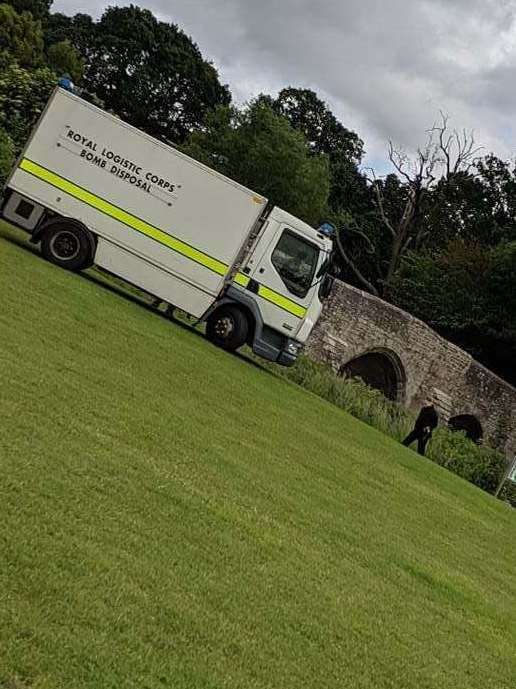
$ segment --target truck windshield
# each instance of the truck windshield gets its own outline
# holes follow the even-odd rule
[[[271,258],[272,263],[288,290],[299,297],[305,297],[312,284],[316,267],[318,262],[319,251],[317,247],[296,234],[285,229],[273,252]]]

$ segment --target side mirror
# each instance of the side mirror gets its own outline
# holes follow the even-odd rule
[[[334,278],[330,275],[327,274],[321,283],[319,290],[319,295],[321,300],[325,299],[329,297],[332,291],[334,283]]]

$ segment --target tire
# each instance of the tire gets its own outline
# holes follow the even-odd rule
[[[64,221],[50,224],[43,232],[41,239],[41,252],[45,259],[54,264],[71,271],[79,271],[92,265],[92,245],[85,231],[78,225]]]
[[[227,305],[219,308],[208,318],[206,332],[206,336],[211,342],[227,351],[235,351],[243,345],[247,341],[249,330],[249,324],[246,315],[237,306]]]

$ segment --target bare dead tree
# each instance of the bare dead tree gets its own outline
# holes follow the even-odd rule
[[[444,168],[443,175],[447,180],[453,175],[459,172],[468,172],[477,159],[482,147],[475,145],[474,135],[473,131],[468,131],[464,129],[460,131],[456,130],[449,132],[448,127],[449,117],[441,111],[441,123],[435,124],[431,131],[437,138],[437,146],[440,156],[440,161]]]
[[[375,203],[379,217],[390,238],[390,254],[384,270],[379,279],[380,289],[374,286],[363,274],[349,254],[344,248],[339,238],[337,243],[343,260],[359,281],[367,290],[377,295],[386,293],[404,255],[411,248],[420,249],[428,234],[421,220],[424,203],[428,194],[439,180],[448,180],[460,172],[467,172],[476,161],[481,148],[476,146],[473,132],[450,130],[448,126],[449,118],[441,112],[441,120],[428,131],[425,146],[417,150],[415,156],[411,157],[389,141],[388,156],[391,164],[404,187],[406,199],[400,214],[393,218],[387,210],[383,181],[372,169],[368,170],[367,178],[374,194]],[[347,231],[355,233],[370,242],[369,238],[358,228],[346,227]]]

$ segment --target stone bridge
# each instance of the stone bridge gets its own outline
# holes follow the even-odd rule
[[[516,389],[474,360],[469,354],[442,338],[424,323],[405,312],[371,295],[336,280],[332,294],[325,304],[324,312],[312,335],[307,352],[312,359],[330,364],[337,374],[350,377],[360,377],[371,386],[380,390],[388,397],[415,411],[429,398],[433,400],[443,422],[454,428],[463,430],[474,440],[481,440],[511,456],[516,453]]]

